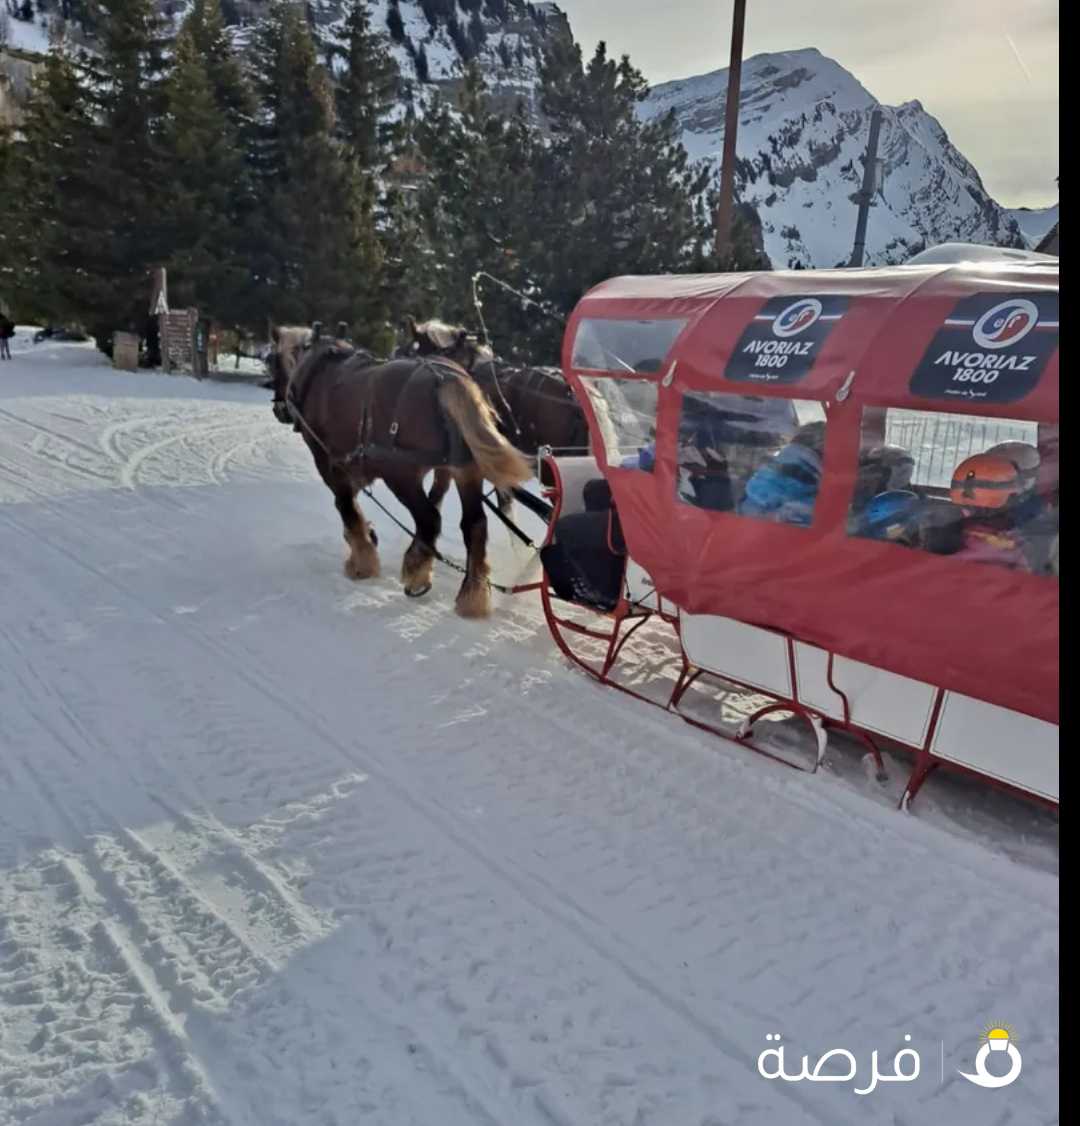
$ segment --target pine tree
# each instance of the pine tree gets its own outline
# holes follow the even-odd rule
[[[251,91],[230,53],[217,0],[195,0],[176,40],[173,68],[166,85],[166,111],[161,140],[165,156],[168,205],[164,213],[171,299],[174,305],[196,305],[229,324],[256,321],[260,312],[251,306],[245,235],[254,204],[246,148],[253,129],[254,106]]]
[[[317,64],[314,43],[305,22],[290,4],[276,4],[260,30],[255,55],[260,124],[255,166],[260,206],[252,232],[250,259],[267,315],[279,321],[348,321],[356,339],[367,339],[382,327],[381,256],[375,234],[371,197],[359,168],[336,140],[332,90],[328,76]]]
[[[109,235],[95,269],[98,288],[88,308],[90,330],[103,348],[115,328],[143,332],[149,320],[149,270],[164,258],[162,186],[164,182],[162,155],[155,136],[162,110],[163,26],[152,0],[101,0],[101,50],[90,68],[96,122],[90,134],[95,142],[94,173],[99,191],[95,219]]]
[[[97,181],[97,151],[92,104],[88,88],[73,59],[62,50],[51,51],[33,78],[18,135],[7,152],[4,186],[5,211],[2,229],[2,260],[5,266],[4,287],[24,315],[45,320],[86,319],[106,314],[98,307],[101,291],[100,264],[111,236],[100,220],[101,196]]]
[[[521,250],[527,243],[535,192],[531,177],[532,150],[540,143],[536,131],[522,111],[507,119],[492,113],[478,68],[469,67],[456,109],[439,102],[417,128],[419,147],[428,176],[421,190],[418,211],[425,217],[427,245],[438,249],[436,308],[425,311],[455,322],[475,323],[471,282],[473,274],[482,269],[516,286],[527,287],[531,280]],[[531,321],[515,302],[492,304],[489,326],[505,355],[512,355],[519,347],[527,351]]]
[[[150,0],[102,0],[100,7],[100,48],[96,57],[76,61],[57,45],[33,81],[31,95],[5,178],[16,187],[10,200],[5,193],[5,253],[12,264],[11,284],[22,308],[44,317],[81,319],[106,351],[114,329],[145,330],[148,321],[149,271],[162,254],[161,164],[156,135],[161,105],[161,27]]]
[[[440,307],[441,291],[439,272],[440,257],[430,237],[430,229],[414,187],[410,185],[394,185],[386,194],[383,242],[384,259],[383,290],[386,309],[399,319],[407,313],[422,317],[430,315]]]
[[[611,61],[602,42],[586,65],[578,45],[559,38],[550,45],[541,67],[541,105],[551,132],[551,144],[534,148],[532,175],[538,190],[533,203],[533,241],[527,253],[534,277],[549,301],[567,314],[586,290],[603,279],[625,273],[665,273],[699,267],[708,262],[710,223],[704,200],[709,178],[706,169],[692,166],[680,142],[673,116],[642,122],[636,111],[647,92],[647,83],[626,57]],[[553,327],[541,335],[549,355],[557,356],[558,333]]]
[[[15,273],[13,252],[16,244],[15,233],[10,227],[15,213],[14,203],[17,199],[18,187],[15,171],[16,167],[14,129],[0,122],[0,198],[8,202],[6,212],[0,220],[0,306],[4,306],[5,296],[12,288]],[[0,15],[0,25],[4,19]]]
[[[254,95],[227,33],[224,4],[216,0],[195,0],[184,22],[184,29],[189,36],[198,55],[202,60],[213,89],[215,102],[227,117],[232,127],[241,135],[250,129],[255,115]]]
[[[368,0],[353,0],[345,19],[346,45],[342,52],[345,69],[335,89],[339,134],[352,151],[360,167],[366,170],[374,170],[383,164],[387,149],[396,138],[390,115],[397,102],[399,82],[398,69],[384,37],[373,31]]]

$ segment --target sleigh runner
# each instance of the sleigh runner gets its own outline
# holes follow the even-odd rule
[[[813,734],[811,758],[789,763],[816,770],[825,754],[829,729],[842,729],[864,742],[869,763],[880,773],[879,739],[908,747],[916,757],[902,800],[905,806],[937,767],[966,771],[1054,806],[1058,800],[1058,276],[1056,263],[1005,261],[866,270],[615,279],[585,295],[567,327],[563,368],[588,416],[595,459],[542,454],[541,474],[555,508],[544,552],[543,608],[554,639],[568,658],[602,683],[655,702],[718,734],[750,742],[758,719],[780,710],[802,717]],[[653,700],[617,677],[621,661],[649,621],[668,627],[682,668],[667,700]],[[734,733],[686,707],[695,686],[712,676],[768,699]]]

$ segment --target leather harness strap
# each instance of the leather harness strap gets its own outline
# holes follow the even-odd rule
[[[436,407],[443,424],[445,440],[440,450],[418,450],[403,448],[398,443],[399,424],[395,413],[389,429],[390,445],[372,441],[375,386],[373,380],[369,380],[358,429],[357,445],[344,459],[334,458],[303,417],[303,407],[317,378],[327,370],[322,364],[307,373],[297,392],[290,383],[285,402],[298,425],[316,440],[327,456],[347,467],[363,459],[374,461],[392,460],[427,467],[463,467],[472,461],[472,455],[457,428],[449,426],[438,404],[437,390],[446,380],[453,377],[467,377],[467,373],[454,362],[441,357],[427,357],[416,366],[398,392],[399,401],[413,383],[424,376],[431,377],[436,395]],[[337,368],[336,386],[349,382],[352,373],[341,369],[339,365],[357,353],[337,349],[325,358]],[[361,370],[368,372],[370,365]]]

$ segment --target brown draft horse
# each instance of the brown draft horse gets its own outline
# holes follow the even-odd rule
[[[418,323],[410,316],[404,322],[405,343],[395,355],[412,356],[439,356],[453,361],[469,372],[490,401],[498,416],[500,431],[524,453],[534,456],[543,445],[556,450],[588,450],[590,446],[589,430],[585,414],[559,369],[539,367],[520,368],[499,362],[489,347],[480,344],[463,328],[434,320]],[[448,474],[437,472],[428,498],[438,506],[448,490],[450,481]],[[511,496],[499,489],[499,507],[505,514],[511,507]],[[607,420],[599,419],[603,427]]]
[[[381,362],[338,341],[314,344],[307,328],[276,327],[269,364],[274,383],[274,413],[280,420],[297,423],[323,480],[333,493],[349,550],[344,572],[352,579],[366,579],[380,574],[375,533],[355,503],[356,493],[380,478],[409,511],[415,523],[415,536],[404,556],[401,577],[407,596],[418,597],[428,593],[441,523],[439,509],[423,491],[424,477],[433,469],[456,481],[462,508],[461,528],[468,553],[466,574],[456,599],[456,613],[467,618],[486,617],[490,612],[489,568],[486,557],[487,527],[482,501],[485,478],[502,490],[523,482],[532,475],[527,461],[499,432],[494,412],[473,380],[457,364],[439,357]]]

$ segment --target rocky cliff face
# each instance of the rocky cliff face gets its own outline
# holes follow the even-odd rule
[[[423,102],[425,94],[437,89],[451,95],[460,83],[463,66],[470,61],[477,63],[496,102],[509,110],[522,98],[535,111],[539,56],[552,37],[572,35],[566,15],[553,3],[530,3],[525,0],[371,0],[372,26],[387,36],[404,81],[406,99]],[[345,0],[309,0],[308,9],[318,37],[328,46],[341,40]],[[268,5],[267,0],[226,0],[237,40],[241,47]]]
[[[526,0],[371,0],[372,25],[391,39],[391,47],[404,78],[414,91],[426,87],[452,87],[460,75],[462,63],[476,60],[496,96],[532,98],[537,83],[537,55],[552,36],[571,36],[570,26],[564,13],[553,3],[531,3]],[[31,20],[11,17],[7,24],[9,45],[30,52],[46,52],[51,26],[64,27],[72,40],[83,41],[84,0],[37,0]],[[271,0],[221,0],[223,13],[239,50],[245,47],[255,26],[268,10]],[[305,7],[318,38],[328,46],[339,39],[347,0],[306,0]],[[159,11],[172,26],[178,26],[189,6],[182,0],[158,0]],[[72,16],[65,21],[64,10]]]

